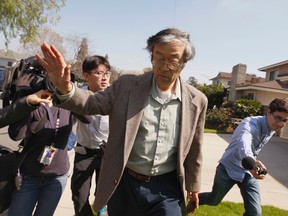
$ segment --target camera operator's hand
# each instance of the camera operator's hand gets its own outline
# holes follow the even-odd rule
[[[16,87],[17,91],[22,88],[25,88],[30,86],[30,84],[32,81],[34,77],[33,78],[32,74],[26,74],[22,76],[17,79],[16,83]]]
[[[44,42],[41,46],[41,49],[44,56],[44,58],[43,59],[40,55],[36,54],[36,58],[39,63],[46,69],[48,76],[51,82],[56,86],[58,91],[62,94],[66,94],[70,92],[72,89],[72,85],[70,75],[70,65],[67,65],[63,57],[60,52],[56,49],[56,47],[52,45],[48,45],[48,44]]]
[[[51,103],[51,99],[52,93],[49,92],[44,90],[41,90],[33,94],[27,96],[26,99],[27,103],[31,105],[39,105],[41,103]]]
[[[258,169],[256,168],[252,170],[250,170],[251,174],[257,179],[261,180],[265,178],[265,175],[263,174],[259,174],[259,168],[261,168],[263,170],[267,170],[266,166],[260,161],[259,160],[255,160],[256,166],[257,168],[258,166]]]

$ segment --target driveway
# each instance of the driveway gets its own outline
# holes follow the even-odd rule
[[[268,170],[268,173],[265,179],[259,181],[261,193],[262,203],[264,205],[273,205],[273,206],[288,210],[288,173],[287,169],[288,163],[288,139],[281,138],[277,137],[273,137],[265,146],[259,154],[258,159],[262,161],[266,166]],[[227,134],[205,134],[204,138],[203,155],[204,158],[203,163],[202,186],[202,192],[206,191],[210,191],[213,183],[213,180],[217,164],[229,142],[231,135]],[[238,202],[242,202],[242,198],[239,190],[236,184],[228,193],[223,200],[227,201]]]
[[[259,181],[261,190],[262,202],[263,205],[270,205],[288,210],[288,173],[287,169],[288,163],[288,140],[283,138],[273,137],[260,153],[259,158],[267,167],[269,172],[264,180]],[[220,158],[229,142],[231,135],[225,134],[205,134],[204,138],[203,155],[204,159],[203,164],[202,187],[202,192],[211,190],[216,167]],[[65,215],[70,216],[74,215],[73,204],[72,205],[70,183],[71,179],[69,178],[63,195],[54,215],[59,216]],[[7,132],[7,127],[0,129],[0,144],[8,146],[17,150],[17,144],[20,142],[15,142],[9,139]],[[242,202],[242,200],[239,189],[235,185],[223,200],[225,201]],[[73,164],[74,153],[73,150],[69,152],[70,160],[70,164]],[[93,192],[95,185],[93,185],[91,192],[92,196],[90,198],[92,204]],[[0,216],[4,216],[6,214],[0,214]]]

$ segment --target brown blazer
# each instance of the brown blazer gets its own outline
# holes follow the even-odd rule
[[[110,87],[105,91],[94,94],[91,92],[76,88],[74,96],[70,99],[62,103],[55,97],[54,100],[55,105],[83,114],[94,114],[109,115],[109,125],[110,131],[102,163],[95,200],[94,207],[97,212],[106,204],[116,188],[121,178],[135,139],[144,109],[144,105],[152,84],[153,74],[152,72],[141,74],[126,74],[122,76]],[[182,114],[179,140],[178,147],[179,145],[177,168],[180,183],[183,190],[184,197],[186,197],[186,191],[200,191],[202,157],[201,148],[203,141],[204,126],[207,103],[207,98],[199,91],[181,79],[180,79],[182,95]]]

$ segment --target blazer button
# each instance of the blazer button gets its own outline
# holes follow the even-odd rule
[[[118,179],[114,179],[114,185],[117,185],[118,183]]]

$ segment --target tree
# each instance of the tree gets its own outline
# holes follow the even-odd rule
[[[188,84],[194,86],[194,87],[198,86],[198,80],[194,77],[189,77],[188,81],[187,82]]]
[[[0,32],[2,32],[4,36],[6,41],[5,43],[7,48],[11,38],[12,39],[20,35],[20,43],[25,45],[27,43],[35,40],[35,38],[38,34],[39,27],[47,23],[56,24],[60,18],[57,14],[61,7],[65,5],[66,0],[51,0],[47,1],[41,0],[0,0]]]
[[[85,59],[88,55],[88,40],[85,38],[83,38],[79,48],[78,52],[76,56],[76,62],[73,64],[72,65],[71,69],[74,74],[75,74],[76,78],[76,80],[81,79],[82,75],[82,64]]]
[[[36,36],[34,41],[33,42],[29,42],[22,46],[21,49],[24,49],[19,53],[23,53],[28,57],[35,55],[37,53],[41,53],[41,49],[40,46],[44,41],[48,43],[49,44],[53,44],[58,49],[60,53],[64,56],[66,55],[66,50],[64,44],[65,38],[64,38],[57,33],[51,30],[50,28],[46,27],[42,27],[39,29],[39,33],[38,36]]]
[[[197,88],[199,90],[203,93],[205,94],[208,99],[208,109],[212,109],[214,106],[218,107],[218,108],[222,106],[223,100],[227,95],[227,91],[223,86],[222,84],[217,84],[207,85],[203,84],[205,85],[198,85]]]
[[[142,70],[145,72],[149,72],[152,71],[152,67],[146,67]]]
[[[73,34],[70,34],[64,38],[64,45],[66,49],[66,54],[65,58],[69,64],[73,65],[75,63],[77,56],[78,50],[79,52],[79,48],[81,45],[82,41],[84,37],[76,33],[71,33]]]
[[[110,84],[111,84],[118,79],[119,75],[119,72],[116,67],[112,66],[111,67],[110,73],[111,71]]]

